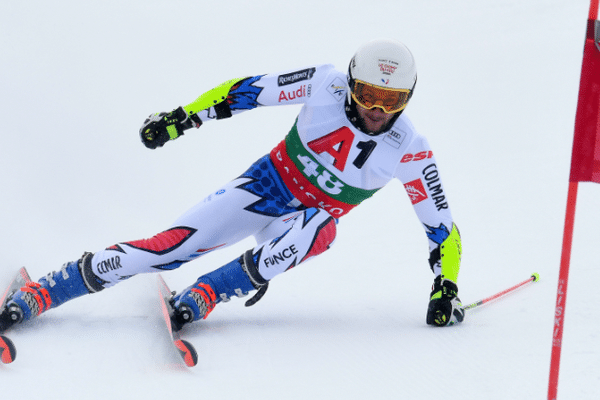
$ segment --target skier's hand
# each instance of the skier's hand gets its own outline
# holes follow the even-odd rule
[[[428,325],[441,326],[449,326],[463,321],[464,317],[464,311],[460,300],[457,296],[458,291],[457,284],[447,279],[442,279],[441,275],[435,278],[428,308],[426,321]]]
[[[184,130],[194,127],[198,128],[201,124],[200,119],[195,116],[195,118],[189,117],[186,112],[182,107],[178,108],[168,113],[163,112],[150,115],[144,122],[139,132],[142,143],[148,148],[153,149],[163,146],[167,141],[175,139],[183,135]]]

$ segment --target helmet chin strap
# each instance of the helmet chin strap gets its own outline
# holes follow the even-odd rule
[[[356,128],[362,132],[370,136],[377,136],[387,131],[391,128],[398,118],[403,111],[403,110],[396,113],[390,120],[380,131],[376,133],[370,132],[365,128],[364,121],[358,114],[356,102],[351,98],[350,99],[346,98],[345,105],[345,109],[346,115],[348,119],[352,124]]]

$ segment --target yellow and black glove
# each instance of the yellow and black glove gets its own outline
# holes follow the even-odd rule
[[[170,140],[173,140],[183,135],[185,130],[195,127],[198,128],[202,123],[198,116],[194,114],[189,116],[182,106],[168,113],[164,112],[152,114],[145,120],[140,130],[140,137],[143,144],[150,149],[155,149],[162,146]]]
[[[465,314],[460,300],[457,296],[458,292],[458,287],[455,283],[447,279],[443,279],[441,275],[435,278],[428,308],[426,321],[428,325],[441,326],[449,326],[463,321]]]

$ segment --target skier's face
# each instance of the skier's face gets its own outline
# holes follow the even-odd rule
[[[381,133],[395,115],[386,113],[379,107],[374,107],[370,109],[365,108],[358,104],[357,105],[357,112],[359,116],[362,121],[364,128],[369,132],[375,134]]]

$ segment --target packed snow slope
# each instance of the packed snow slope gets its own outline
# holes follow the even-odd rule
[[[109,290],[68,303],[8,333],[18,347],[18,358],[12,365],[0,365],[1,399],[22,398],[26,393],[51,399],[161,398],[316,399],[546,399],[555,302],[577,96],[589,0],[331,1],[114,1],[34,0],[0,3],[0,189],[0,282],[7,282],[23,264],[36,279],[87,251],[97,251],[118,242],[149,237],[167,228],[181,213],[239,174],[282,139],[292,125],[299,107],[260,108],[228,120],[209,123],[156,151],[147,150],[139,141],[138,128],[149,113],[174,109],[228,79],[330,62],[344,71],[357,46],[372,38],[391,37],[407,43],[417,59],[419,81],[406,113],[433,146],[452,210],[463,237],[463,260],[459,281],[460,296],[465,304],[486,297],[539,273],[541,281],[490,305],[469,312],[463,324],[439,330],[424,324],[432,276],[429,270],[427,240],[401,184],[393,182],[339,222],[337,242],[329,252],[275,279],[267,295],[256,306],[246,309],[240,299],[219,306],[206,321],[189,327],[184,334],[199,350],[200,364],[191,370],[182,365],[169,343],[158,310],[156,275],[137,276]],[[600,390],[600,343],[594,305],[597,301],[600,184],[580,184],[565,327],[559,398],[564,399],[596,399]],[[173,289],[180,289],[254,245],[250,239],[162,275]]]

